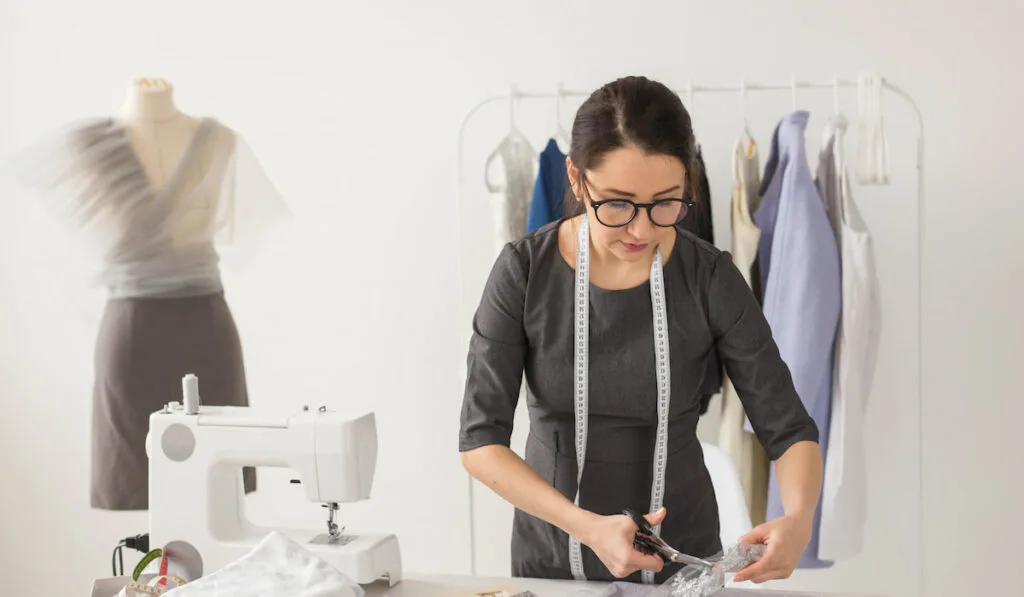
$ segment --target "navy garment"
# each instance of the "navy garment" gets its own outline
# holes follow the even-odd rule
[[[527,224],[527,232],[532,232],[547,224],[561,219],[564,215],[564,206],[568,183],[566,165],[566,156],[560,149],[555,139],[550,139],[539,157],[539,165],[537,179],[534,186]]]

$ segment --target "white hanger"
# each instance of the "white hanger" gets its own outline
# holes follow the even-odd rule
[[[857,174],[858,183],[869,185],[889,185],[889,157],[888,144],[884,127],[881,101],[884,84],[883,79],[875,73],[861,73],[858,78],[859,140]]]
[[[833,78],[833,104],[834,116],[839,116],[841,112],[840,107],[840,93],[839,88],[838,77],[834,75]]]
[[[791,106],[793,111],[796,111],[797,107],[796,96],[796,90],[797,86],[795,74],[791,74]]]
[[[739,141],[744,152],[746,152],[748,147],[754,143],[753,135],[750,133],[747,115],[746,90],[745,79],[741,79],[740,88],[741,105],[743,122],[743,129],[741,137]],[[739,166],[735,150],[733,153],[733,182],[738,184],[739,180]]]
[[[516,125],[515,116],[515,103],[520,94],[514,84],[510,86],[509,97],[509,112],[510,132],[489,155],[485,163],[485,184],[488,190],[493,193],[504,192],[506,188],[504,184],[496,183],[492,182],[490,178],[490,170],[493,163],[500,155],[501,150],[504,145],[515,138],[526,139],[525,135],[521,133]]]
[[[740,90],[742,115],[743,121],[743,134],[746,139],[753,139],[753,135],[750,133],[747,114],[746,87],[745,80],[741,79]]]
[[[553,138],[556,142],[561,142],[567,151],[571,146],[571,135],[564,126],[562,119],[562,105],[565,93],[562,83],[559,82],[556,93],[556,131]]]
[[[689,78],[687,88],[687,94],[688,106],[685,106],[689,112],[691,120],[691,128],[693,132],[695,140],[697,139],[695,113],[694,107],[695,103],[695,97],[693,80]],[[699,140],[695,144],[699,151]]]

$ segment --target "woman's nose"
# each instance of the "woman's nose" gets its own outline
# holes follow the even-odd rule
[[[640,209],[637,214],[627,227],[630,234],[639,239],[646,239],[654,225],[650,218],[649,213],[644,209]]]

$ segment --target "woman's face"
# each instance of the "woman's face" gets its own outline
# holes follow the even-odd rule
[[[615,211],[621,211],[622,204],[608,204],[600,206],[596,214],[594,204],[615,199],[628,201],[642,205],[668,199],[682,200],[686,176],[685,166],[677,157],[664,155],[648,155],[636,146],[631,145],[606,154],[598,168],[586,171],[585,176],[567,159],[568,172],[575,195],[585,201],[588,213],[591,241],[597,250],[626,262],[650,261],[657,244],[670,240],[675,233],[674,227],[655,226],[646,209],[638,209],[634,218],[625,226],[613,227],[600,223],[614,223]],[[663,204],[671,209],[679,203]]]

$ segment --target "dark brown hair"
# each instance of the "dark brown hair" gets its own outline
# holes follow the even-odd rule
[[[618,79],[603,86],[590,95],[578,110],[572,127],[570,156],[573,164],[581,173],[597,168],[608,153],[633,144],[648,154],[674,156],[683,163],[687,174],[686,197],[697,200],[701,174],[690,116],[678,95],[661,83],[639,76],[631,76]],[[583,201],[578,201],[568,181],[565,214],[569,217],[583,213]],[[704,207],[698,202],[695,209],[699,211]]]

